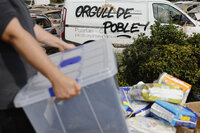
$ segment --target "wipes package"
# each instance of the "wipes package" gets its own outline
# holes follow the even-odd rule
[[[172,126],[184,126],[190,128],[195,128],[196,126],[198,115],[190,109],[179,104],[174,104],[159,100],[156,100],[154,104],[151,107],[150,111],[152,115],[159,119],[168,123]]]
[[[133,86],[129,93],[131,98],[138,100],[154,102],[156,100],[161,100],[173,103],[181,103],[183,98],[184,93],[183,92],[179,87],[175,87],[167,85],[155,83],[148,83],[144,84],[140,84]]]

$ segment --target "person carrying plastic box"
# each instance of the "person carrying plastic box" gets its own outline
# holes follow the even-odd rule
[[[14,108],[13,104],[13,100],[17,92],[26,84],[28,79],[35,74],[36,74],[36,70],[40,71],[44,75],[51,81],[56,98],[61,99],[67,99],[79,94],[81,89],[80,85],[73,79],[67,76],[63,75],[57,67],[50,61],[48,57],[44,51],[40,46],[39,42],[51,46],[55,47],[62,51],[66,49],[70,49],[75,47],[74,45],[66,43],[45,31],[33,22],[25,5],[23,0],[0,0],[0,61],[0,133],[31,133],[35,132],[31,126],[22,109],[18,109]]]

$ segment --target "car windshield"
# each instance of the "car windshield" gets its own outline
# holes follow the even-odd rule
[[[194,13],[188,13],[188,14],[192,19],[197,20],[197,19]]]
[[[41,14],[43,12],[39,10],[29,10],[29,13],[36,13]]]
[[[190,12],[200,12],[200,6],[199,6],[195,8],[194,7],[191,11],[190,9]]]
[[[30,0],[24,0],[24,2],[28,5],[34,4],[34,1]]]
[[[38,18],[34,20],[37,22],[35,23],[41,26],[43,28],[47,28],[51,27],[51,25],[50,21],[49,21],[44,18]]]
[[[61,17],[59,12],[51,12],[53,13],[49,13],[45,14],[47,15],[47,17],[54,19],[60,19]]]

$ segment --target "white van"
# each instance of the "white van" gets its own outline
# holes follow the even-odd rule
[[[67,42],[84,44],[91,41],[104,38],[108,38],[116,46],[130,44],[132,44],[134,38],[135,38],[141,33],[145,33],[148,37],[150,34],[150,26],[157,20],[164,24],[169,23],[172,19],[174,24],[184,27],[184,31],[189,35],[193,33],[193,32],[200,33],[200,28],[197,21],[194,20],[184,12],[178,7],[172,3],[168,1],[164,0],[65,0],[64,6],[62,11],[61,26],[61,38]]]

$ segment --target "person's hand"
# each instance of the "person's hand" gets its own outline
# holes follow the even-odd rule
[[[55,94],[56,98],[61,100],[68,99],[79,94],[80,94],[81,88],[79,84],[73,79],[67,76],[63,75],[62,74],[59,78],[52,82],[54,94]]]
[[[72,49],[76,47],[74,44],[67,43],[61,40],[58,45],[59,52],[60,51],[62,51]]]
[[[60,52],[61,51],[62,51],[70,49],[75,48],[75,45],[67,43],[55,36],[51,34],[43,29],[38,25],[37,24],[34,26],[34,30],[36,35],[37,41],[38,41],[42,44],[44,44],[48,46],[58,48]]]

